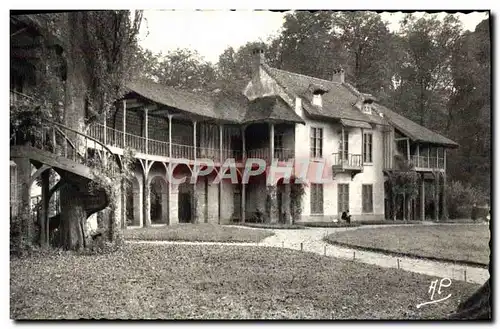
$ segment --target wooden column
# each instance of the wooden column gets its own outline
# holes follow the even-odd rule
[[[442,219],[447,221],[448,217],[447,198],[447,181],[446,172],[443,172],[443,176],[442,195],[442,203],[441,201],[442,207]]]
[[[440,169],[439,168],[439,148],[436,148],[436,168]]]
[[[433,216],[436,221],[440,220],[439,219],[439,172],[434,172],[434,178],[435,176],[434,182],[435,186],[434,191],[434,212]]]
[[[126,108],[126,100],[124,100],[122,101],[123,109],[123,148],[126,148],[126,113],[127,115]]]
[[[444,168],[443,168],[446,174],[446,149],[444,149]]]
[[[407,161],[410,161],[410,145],[409,138],[407,138]]]
[[[430,165],[430,145],[428,145],[427,150],[427,159],[428,157],[427,166],[429,169]]]
[[[145,108],[144,111],[144,128],[145,146],[145,153],[148,154],[148,108]]]
[[[246,218],[246,182],[243,182],[243,178],[242,176],[241,191],[241,219],[243,223],[245,222]],[[242,141],[242,155],[243,163],[245,163],[246,159],[246,139],[245,134],[246,126],[241,127]]]
[[[49,214],[48,216],[49,204],[49,184],[50,170],[48,169],[41,173],[42,186],[41,187],[41,202],[42,204],[40,218],[40,244],[43,249],[48,246],[49,235],[48,220]]]
[[[223,125],[219,125],[219,153],[220,163],[219,170],[221,170],[223,166],[223,160],[222,162],[223,152]],[[221,207],[222,203],[222,180],[219,181],[218,196],[218,204],[219,202],[218,211],[218,224],[221,224],[222,215],[222,211]]]
[[[170,113],[168,116],[168,128],[169,152],[169,156],[170,160],[169,165],[170,167],[170,163],[172,158],[172,116]]]
[[[147,171],[148,164],[148,160],[145,160],[145,168],[143,172],[144,173],[143,180],[143,227],[147,227],[151,226],[150,206],[151,202],[150,197],[151,192],[150,191],[150,185],[148,181],[148,169]]]
[[[107,123],[106,112],[104,112],[103,115],[103,141],[104,145],[107,145]]]
[[[345,135],[344,131],[344,127],[342,124],[341,129],[341,145],[339,157],[340,164],[343,164],[345,149],[344,151],[345,146],[344,135]]]
[[[193,151],[194,155],[193,156],[195,161],[197,157],[197,121],[193,121]]]
[[[425,220],[425,184],[424,175],[422,172],[421,176],[420,193],[420,216],[422,221]]]
[[[417,161],[415,165],[416,167],[420,167],[420,144],[417,144]]]
[[[274,124],[272,123],[270,123],[269,136],[269,146],[270,152],[269,165],[271,164],[274,157]]]

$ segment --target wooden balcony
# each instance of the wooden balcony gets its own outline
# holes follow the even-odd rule
[[[410,158],[411,163],[414,165],[416,171],[445,171],[445,158],[443,157],[429,156],[425,156],[411,155]]]
[[[332,164],[332,170],[334,177],[338,173],[350,173],[352,179],[357,174],[363,172],[363,163],[361,154],[357,154],[333,153],[331,158]]]
[[[233,158],[237,162],[242,160],[242,150],[227,149],[211,148],[196,146],[196,158],[195,155],[195,149],[194,145],[188,145],[176,142],[171,142],[171,150],[172,154],[169,154],[170,146],[169,142],[162,141],[151,139],[147,139],[141,136],[122,132],[100,124],[93,124],[89,129],[88,134],[106,145],[116,147],[122,149],[125,147],[133,149],[138,153],[159,156],[190,160],[199,159],[210,159],[216,162],[223,162],[229,158]],[[265,153],[264,151],[259,151],[254,155],[259,155]],[[180,140],[174,136],[173,141]]]

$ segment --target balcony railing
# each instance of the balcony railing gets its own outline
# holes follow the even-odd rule
[[[270,152],[268,148],[259,148],[255,149],[251,149],[246,151],[247,158],[254,158],[267,160],[269,158],[269,154]]]
[[[423,169],[445,169],[445,164],[444,157],[434,157],[422,156],[412,155],[410,156],[412,164],[416,167],[414,168]]]
[[[339,169],[343,170],[348,169],[362,169],[363,167],[362,155],[360,154],[333,153],[332,156],[332,166]]]
[[[125,137],[125,146],[133,149],[137,152],[146,154],[162,156],[169,156],[169,142],[147,139],[143,137],[123,132],[100,124],[95,123],[89,129],[89,135],[102,142],[107,145],[124,148],[124,135]],[[243,154],[241,150],[225,149],[213,148],[196,146],[196,158],[210,159],[223,162],[230,158],[234,159],[237,163],[243,160]],[[187,145],[177,142],[172,142],[172,158],[179,158],[195,160],[195,149],[193,145]],[[263,159],[267,161],[270,153],[269,148],[247,149],[246,158],[256,158]],[[281,161],[286,161],[294,157],[294,149],[276,148],[273,156]],[[173,136],[173,141],[179,141]]]
[[[278,159],[280,161],[287,161],[294,158],[294,149],[282,148],[275,148],[274,151],[274,158]]]

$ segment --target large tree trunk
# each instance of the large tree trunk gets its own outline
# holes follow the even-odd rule
[[[84,246],[84,233],[82,225],[87,218],[87,214],[85,208],[84,196],[76,186],[68,183],[64,185],[61,189],[60,197],[61,209],[60,217],[61,221],[60,227],[61,233],[61,243],[63,248],[67,250],[81,250]]]

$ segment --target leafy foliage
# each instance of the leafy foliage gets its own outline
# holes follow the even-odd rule
[[[295,177],[290,180],[293,182],[290,186],[290,212],[292,220],[292,224],[298,221],[300,221],[301,215],[303,208],[303,197],[305,193],[305,184],[297,181]]]
[[[470,218],[471,216],[473,205],[482,206],[489,201],[487,197],[480,189],[474,187],[470,184],[465,184],[459,181],[451,181],[446,188],[447,190],[447,204],[450,218]]]

